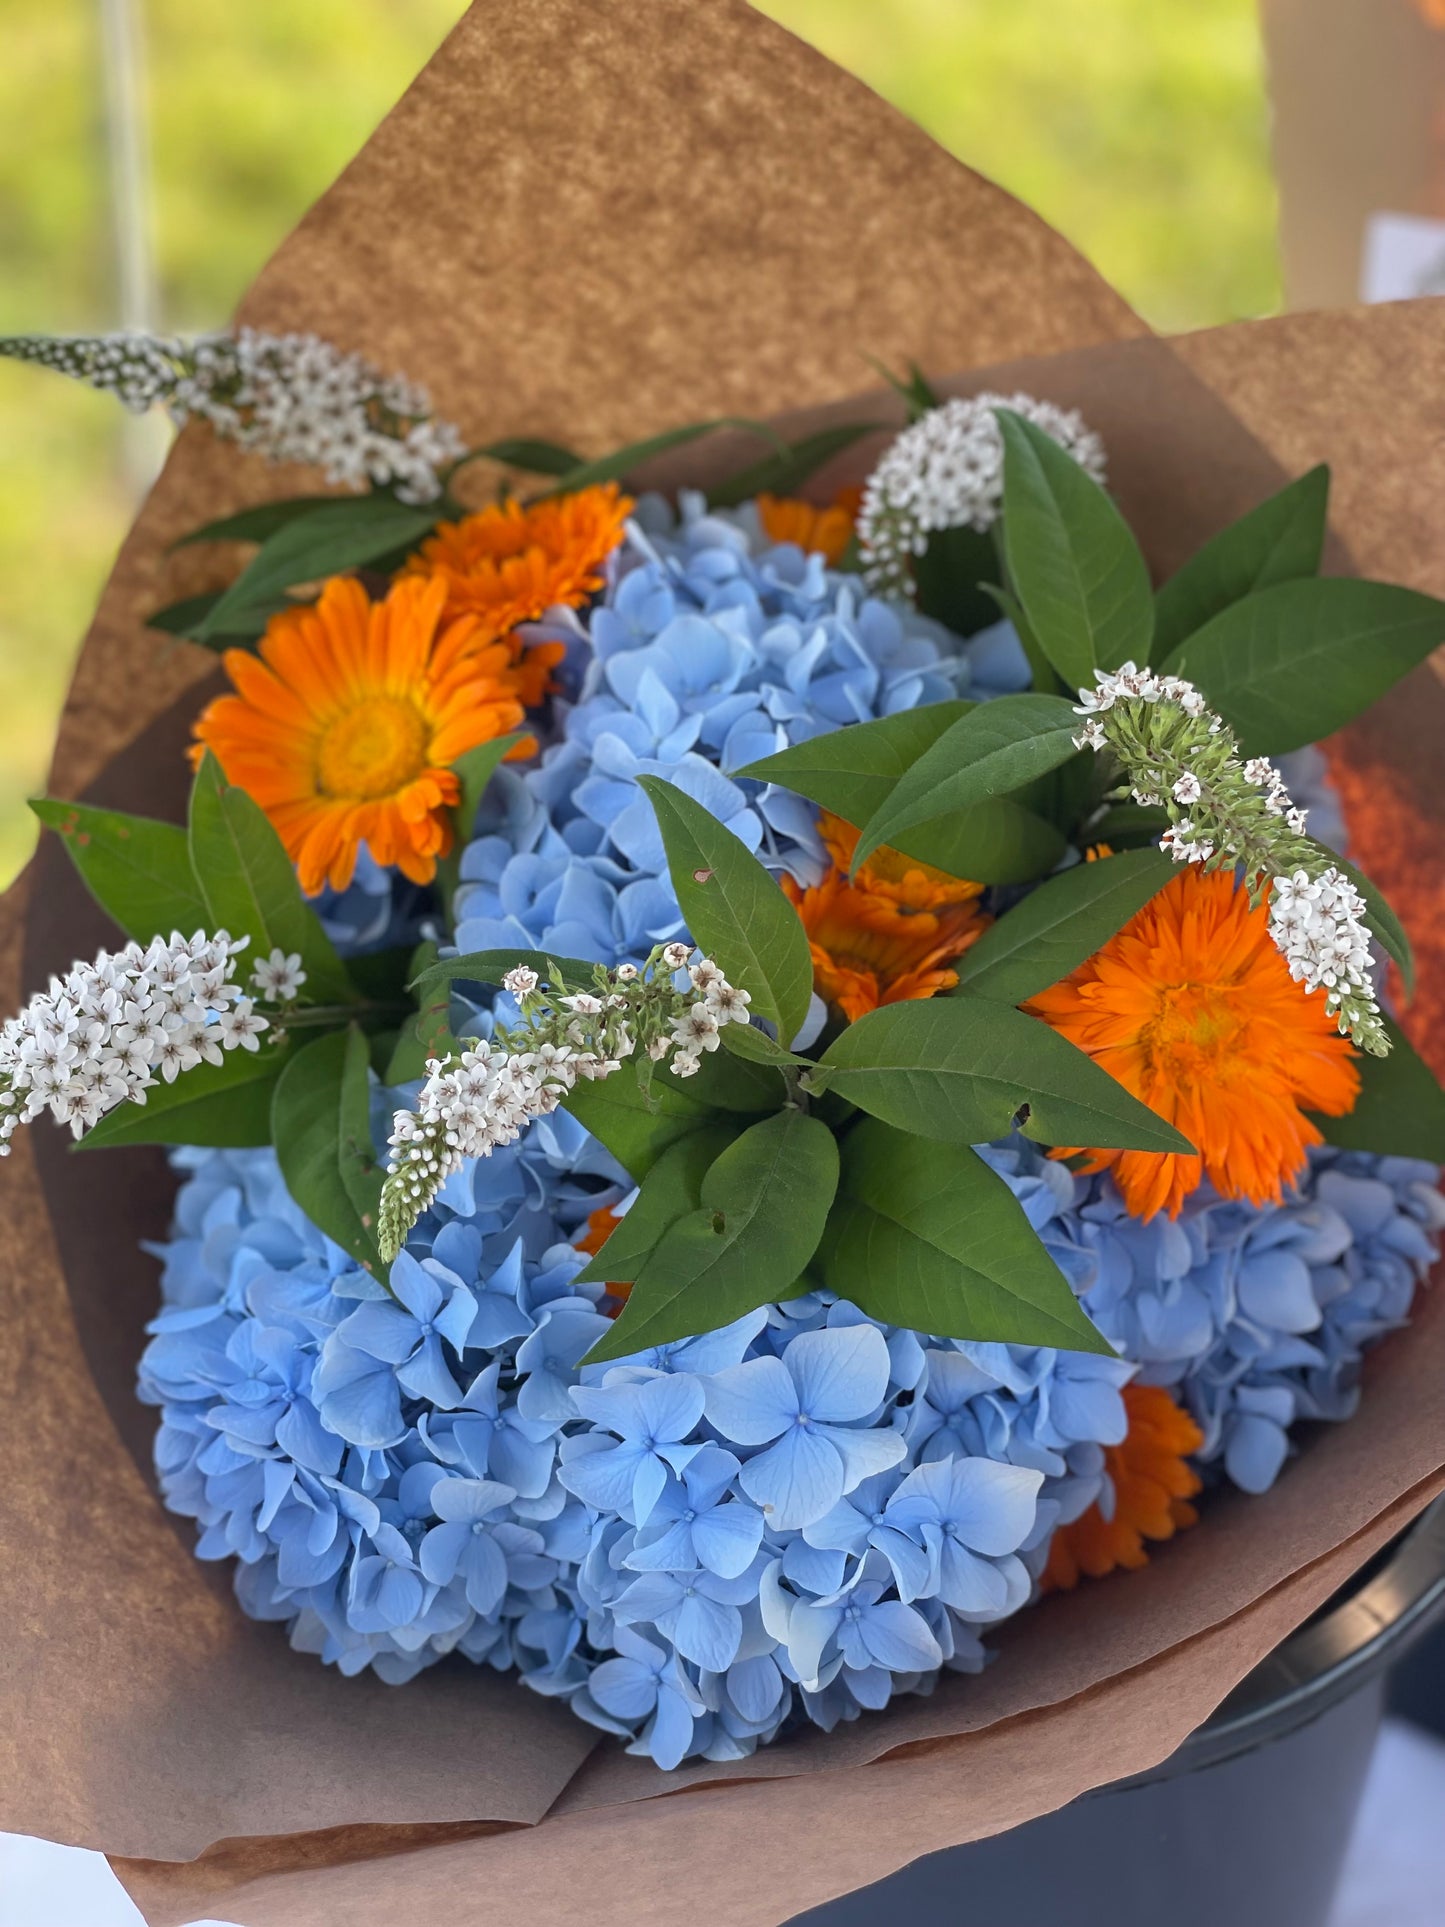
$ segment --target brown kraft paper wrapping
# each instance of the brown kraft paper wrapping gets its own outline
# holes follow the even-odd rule
[[[1005,1828],[1166,1756],[1264,1653],[1445,1484],[1445,1311],[1428,1294],[1416,1325],[1372,1356],[1361,1415],[1317,1434],[1265,1499],[1226,1498],[1144,1571],[1032,1609],[998,1635],[999,1664],[831,1735],[803,1734],[736,1765],[660,1774],[518,1686],[474,1667],[443,1665],[402,1691],[340,1678],[243,1615],[153,1495],[131,1375],[156,1283],[135,1239],[162,1231],[173,1187],[157,1155],[111,1152],[82,1162],[36,1130],[2,1171],[9,1232],[0,1261],[5,1323],[0,1608],[12,1633],[0,1696],[0,1825],[108,1850],[155,1923],[212,1913],[264,1927],[339,1920],[674,1922],[682,1867],[718,1922],[775,1922],[934,1848]],[[816,405],[857,388],[862,355],[975,368],[1007,351],[1074,352],[949,385],[1013,380],[1082,407],[1109,442],[1114,483],[1159,573],[1309,460],[1338,466],[1337,531],[1361,571],[1440,588],[1423,511],[1440,498],[1440,313],[1426,305],[1245,326],[1158,345],[1064,244],[857,86],[732,0],[639,6],[501,0],[474,9],[406,100],[263,274],[242,312],[260,326],[311,326],[424,380],[466,434],[547,433],[591,449],[692,416]],[[56,790],[80,790],[175,816],[185,788],[179,757],[204,660],[160,655],[140,615],[199,581],[164,545],[206,514],[298,485],[191,431],[181,439],[117,566],[83,655],[57,755]],[[107,932],[50,850],[0,907],[6,1005]],[[1346,773],[1407,744],[1411,805],[1432,826],[1439,815],[1425,752],[1445,716],[1445,691],[1424,670],[1342,746]],[[1368,824],[1372,873],[1396,893],[1421,846],[1387,819]],[[1414,878],[1423,976],[1445,983],[1438,874]],[[873,395],[839,412],[890,419]],[[706,450],[672,478],[705,477]]]

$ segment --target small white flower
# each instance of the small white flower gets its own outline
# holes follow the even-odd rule
[[[734,1022],[747,1024],[750,1020],[750,994],[723,981],[710,987],[706,998],[707,1006],[715,1015],[719,1023]]]
[[[636,981],[640,975],[638,967],[630,962],[625,962],[618,965],[615,974],[619,982],[628,983]]]
[[[662,954],[663,965],[673,973],[686,967],[692,954],[692,946],[679,942],[671,942],[664,947]]]
[[[562,999],[563,1005],[579,1016],[596,1016],[601,1014],[604,1008],[602,1000],[590,993],[582,992]]]
[[[1187,806],[1198,801],[1202,794],[1202,786],[1197,776],[1192,772],[1186,772],[1173,783],[1172,793],[1176,801]]]
[[[502,977],[502,987],[514,997],[519,1000],[535,991],[538,987],[539,979],[537,972],[528,966],[520,965],[507,971]]]
[[[294,1000],[307,979],[300,955],[296,953],[285,953],[276,946],[267,958],[257,960],[253,966],[250,979],[253,986],[272,1001],[286,1003]],[[224,980],[224,965],[215,968]]]
[[[719,1019],[705,1004],[694,1003],[672,1022],[672,1035],[685,1052],[714,1051],[720,1046]]]
[[[1246,761],[1243,767],[1244,778],[1253,786],[1260,787],[1278,780],[1278,773],[1273,765],[1267,758],[1255,757]]]
[[[255,1011],[250,999],[244,997],[220,1016],[216,1026],[226,1049],[240,1047],[255,1053],[259,1048],[258,1038],[269,1027],[268,1020]]]
[[[700,1067],[700,1058],[697,1054],[679,1050],[672,1058],[670,1067],[674,1075],[680,1078],[685,1078],[696,1074]]]

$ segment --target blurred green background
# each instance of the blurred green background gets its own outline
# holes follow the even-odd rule
[[[1073,240],[1155,326],[1173,330],[1271,311],[1280,301],[1261,51],[1253,0],[768,0],[761,8],[861,76],[962,157],[1020,195]],[[158,326],[181,331],[218,325],[273,246],[363,141],[464,9],[464,0],[260,0],[219,10],[186,0],[131,0],[140,25]],[[41,786],[73,652],[133,509],[136,468],[147,457],[112,402],[38,371],[0,363],[0,883],[24,862],[33,838],[23,799]],[[117,325],[119,293],[110,195],[100,0],[0,0],[0,332],[82,331]]]

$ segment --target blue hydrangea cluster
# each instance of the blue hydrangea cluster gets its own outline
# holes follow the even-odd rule
[[[612,557],[607,593],[585,622],[539,625],[529,636],[569,642],[576,701],[560,705],[558,736],[533,769],[500,772],[461,866],[455,933],[459,950],[527,947],[605,961],[635,960],[683,928],[653,811],[634,778],[661,774],[705,806],[768,864],[812,885],[828,866],[812,805],[788,791],[730,775],[758,758],[832,730],[967,693],[977,699],[1027,687],[1028,669],[1014,633],[1006,624],[964,643],[912,610],[867,595],[857,576],[826,569],[822,556],[759,541],[754,510],[709,514],[701,500],[684,497],[680,520],[656,497],[643,502],[626,544]]]
[[[183,1178],[140,1390],[161,1411],[155,1458],[166,1503],[197,1522],[200,1557],[234,1560],[241,1605],[329,1663],[399,1684],[450,1652],[508,1670],[668,1768],[688,1758],[739,1759],[792,1723],[834,1724],[985,1661],[982,1634],[1031,1599],[1054,1529],[1108,1494],[1104,1450],[1125,1436],[1123,1386],[1133,1375],[1170,1386],[1200,1419],[1208,1464],[1253,1492],[1277,1475],[1295,1421],[1349,1414],[1364,1346],[1406,1317],[1444,1215],[1433,1166],[1320,1152],[1295,1198],[1265,1211],[1199,1194],[1176,1222],[1130,1220],[1108,1178],[1080,1179],[1021,1140],[983,1147],[1121,1357],[947,1341],[883,1326],[823,1292],[754,1313],[721,1331],[597,1368],[578,1363],[608,1325],[601,1286],[577,1286],[579,1233],[591,1209],[626,1201],[626,1174],[564,1111],[450,1180],[381,1285],[357,1269],[290,1200],[270,1150],[179,1152]],[[792,741],[966,690],[984,698],[1026,683],[1018,641],[1004,627],[964,644],[791,547],[763,542],[752,510],[713,515],[686,501],[680,519],[647,502],[591,615],[538,629],[569,644],[570,699],[559,703],[554,743],[534,770],[504,773],[461,867],[459,947],[534,946],[613,962],[638,956],[681,924],[654,825],[631,777],[654,770],[687,788],[770,862],[809,883],[824,863],[809,805],[728,773]],[[352,950],[412,935],[423,908],[373,865],[323,910],[337,940]]]

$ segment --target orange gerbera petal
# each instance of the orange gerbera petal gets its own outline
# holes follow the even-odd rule
[[[445,583],[447,617],[474,617],[486,641],[509,636],[520,624],[540,618],[550,606],[579,606],[603,586],[602,563],[620,542],[634,502],[611,483],[545,499],[525,507],[512,497],[454,523],[443,523],[405,565],[405,574],[429,576]]]
[[[1162,1210],[1176,1217],[1185,1199],[1206,1177],[1223,1196],[1277,1203],[1322,1135],[1306,1112],[1340,1116],[1352,1108],[1360,1089],[1352,1045],[1339,1034],[1322,995],[1309,995],[1293,979],[1269,935],[1267,907],[1252,909],[1230,873],[1189,870],[1176,877],[1105,946],[1064,981],[1031,1000],[1026,1008],[1062,1033],[1195,1145],[1197,1156],[1083,1147],[1087,1171],[1111,1170],[1131,1213],[1145,1219]],[[1078,1156],[1081,1147],[1058,1148],[1056,1156]]]
[[[279,614],[269,625],[256,655],[231,650],[223,661],[236,691],[213,700],[195,726],[194,762],[210,747],[230,781],[245,789],[268,812],[308,894],[349,884],[360,844],[419,884],[430,882],[453,837],[450,812],[461,792],[449,765],[474,746],[516,728],[524,719],[524,690],[535,682],[525,663],[516,666],[507,647],[491,644],[474,617],[448,617],[445,582],[410,576],[396,583],[383,602],[373,603],[354,578],[333,579],[313,607]],[[530,753],[529,741],[512,754]]]
[[[1148,1562],[1145,1541],[1163,1542],[1197,1521],[1197,1511],[1188,1501],[1200,1490],[1201,1480],[1186,1460],[1203,1445],[1203,1434],[1188,1413],[1161,1387],[1129,1384],[1123,1390],[1129,1428],[1122,1444],[1104,1448],[1105,1468],[1112,1485],[1113,1499],[1108,1515],[1098,1502],[1078,1519],[1056,1530],[1041,1583],[1044,1590],[1073,1589],[1081,1575],[1098,1578],[1118,1568],[1136,1569]]]
[[[830,507],[820,508],[798,498],[784,498],[765,493],[757,496],[757,511],[765,534],[773,543],[792,543],[809,553],[821,553],[830,564],[838,564],[848,547],[854,533],[854,510],[838,499]]]
[[[825,812],[819,826],[836,867],[817,885],[805,890],[785,875],[782,883],[808,934],[818,995],[851,1022],[885,1004],[927,998],[956,984],[956,973],[947,967],[982,934],[989,921],[977,907],[981,886],[951,877],[885,849],[874,854],[851,882],[845,872],[858,833]]]

